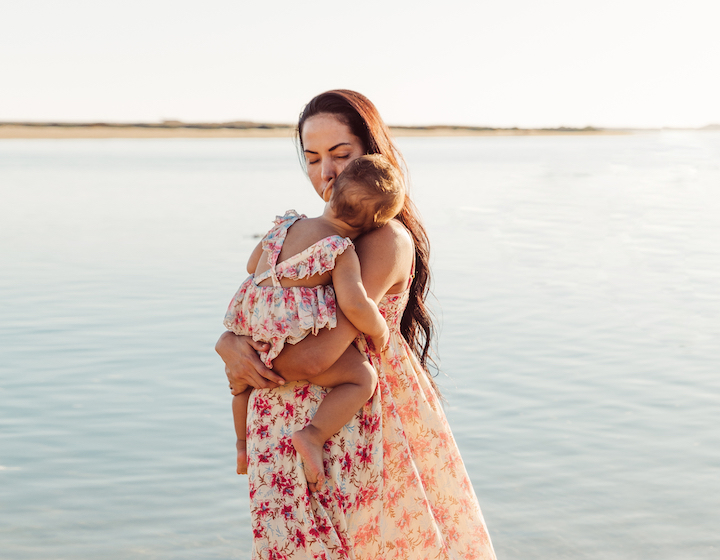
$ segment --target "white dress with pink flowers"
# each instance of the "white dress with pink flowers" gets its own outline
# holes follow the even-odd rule
[[[303,381],[289,383],[273,389],[253,390],[249,401],[247,427],[248,468],[254,560],[495,560],[495,555],[475,493],[442,408],[427,375],[400,332],[401,319],[409,298],[411,278],[404,292],[384,295],[378,306],[390,329],[389,346],[379,353],[369,338],[359,336],[355,343],[378,372],[378,388],[373,396],[345,427],[327,441],[324,448],[324,465],[328,480],[318,492],[309,492],[301,461],[292,444],[291,435],[309,423],[329,389]]]
[[[334,328],[336,324],[336,304],[334,291],[331,285],[320,285],[312,287],[281,287],[280,278],[297,279],[323,274],[334,269],[337,256],[353,245],[351,240],[337,235],[326,237],[299,253],[278,264],[278,259],[288,230],[297,220],[307,218],[290,209],[285,215],[276,217],[275,225],[262,240],[263,250],[268,253],[270,268],[259,276],[250,275],[239,288],[229,305],[224,321],[224,326],[235,334],[250,336],[255,340],[269,343],[271,347],[269,351],[260,355],[267,367],[272,368],[272,361],[281,351],[285,343],[296,344],[311,333],[316,335],[320,328]],[[272,278],[273,286],[258,286],[267,278]]]

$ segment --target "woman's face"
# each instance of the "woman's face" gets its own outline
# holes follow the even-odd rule
[[[308,175],[315,190],[325,200],[329,192],[328,187],[332,186],[336,178],[351,161],[365,154],[365,148],[359,138],[352,134],[349,127],[332,114],[322,114],[313,115],[305,121],[302,133],[302,140]]]

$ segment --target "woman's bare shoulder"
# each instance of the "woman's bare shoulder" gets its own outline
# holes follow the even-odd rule
[[[394,253],[402,253],[407,252],[414,253],[414,247],[412,239],[406,228],[398,220],[390,220],[385,226],[371,231],[363,235],[354,242],[359,252],[366,250],[371,250],[374,252],[379,249],[384,248]]]
[[[356,249],[361,265],[363,282],[369,294],[373,292],[381,296],[389,291],[393,292],[403,288],[409,276],[414,258],[414,246],[411,238],[404,226],[395,220],[391,221],[381,228],[365,234],[355,241]]]

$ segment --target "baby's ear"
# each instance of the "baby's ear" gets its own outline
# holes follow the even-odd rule
[[[334,189],[334,184],[330,184],[323,192],[322,195],[323,200],[327,203],[330,199],[332,195],[333,187]]]

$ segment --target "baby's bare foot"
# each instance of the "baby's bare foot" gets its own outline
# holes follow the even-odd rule
[[[236,443],[237,453],[237,474],[247,474],[247,458],[246,441],[238,439]]]
[[[325,483],[325,475],[323,461],[323,448],[325,441],[316,428],[310,424],[303,429],[294,433],[292,437],[292,442],[295,449],[302,457],[305,476],[310,490],[314,492],[320,488]]]

